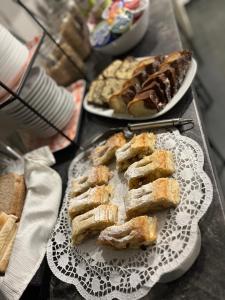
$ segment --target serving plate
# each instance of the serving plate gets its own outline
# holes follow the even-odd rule
[[[127,114],[122,114],[114,113],[113,109],[104,108],[95,106],[88,103],[88,94],[86,94],[83,104],[85,110],[93,114],[101,116],[115,119],[119,119],[132,121],[148,120],[156,118],[163,115],[173,108],[182,98],[189,88],[190,87],[195,76],[197,71],[197,64],[196,60],[192,58],[191,64],[190,67],[182,84],[178,91],[166,106],[160,111],[158,113],[147,116],[137,117]]]
[[[85,299],[105,299],[109,300],[115,298],[124,300],[129,298],[138,299],[145,296],[158,281],[168,282],[179,277],[192,265],[200,250],[200,235],[198,225],[199,220],[206,212],[212,200],[213,190],[211,182],[203,169],[204,157],[202,150],[196,142],[189,138],[181,135],[178,130],[158,131],[156,148],[170,150],[173,154],[176,165],[176,171],[173,176],[179,182],[181,190],[181,201],[177,208],[157,213],[158,223],[158,236],[156,245],[149,247],[145,250],[127,250],[117,251],[110,248],[97,245],[96,238],[90,239],[75,247],[71,246],[71,227],[68,215],[68,206],[70,199],[69,195],[71,178],[85,173],[90,167],[90,163],[87,159],[87,153],[83,152],[74,159],[70,167],[68,186],[58,220],[49,241],[47,249],[47,260],[52,271],[60,280],[74,285]],[[112,202],[119,206],[119,219],[123,218],[124,210],[123,197],[126,193],[127,187],[123,175],[118,175],[112,163],[110,167],[114,174],[110,182],[115,188]]]

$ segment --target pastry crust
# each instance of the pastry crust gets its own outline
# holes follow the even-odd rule
[[[151,182],[161,177],[166,177],[172,175],[175,171],[175,165],[173,159],[172,153],[170,151],[162,150],[156,150],[153,154],[149,156],[145,156],[144,158],[139,161],[132,164],[127,170],[124,177],[128,180],[128,184],[130,189],[137,188],[144,184]]]
[[[125,204],[127,217],[129,219],[143,214],[150,213],[168,208],[175,207],[179,204],[180,200],[180,194],[179,183],[175,179],[167,178],[159,178],[153,182],[145,185],[139,188],[130,190],[125,200]]]
[[[83,240],[89,236],[95,235],[95,234],[109,226],[113,225],[117,222],[118,214],[118,208],[116,205],[110,204],[108,205],[101,205],[94,209],[85,213],[74,218],[72,222],[72,241],[74,245],[76,244],[80,244]]]
[[[95,148],[92,152],[91,155],[91,159],[94,166],[98,166],[103,164],[107,164],[111,162],[111,161],[115,156],[115,154],[116,150],[123,146],[126,142],[126,140],[123,133],[121,132],[116,134],[115,134],[112,136],[107,140],[106,140],[104,144]]]
[[[4,175],[0,176],[0,211],[4,211],[5,213],[10,215],[11,214],[16,216],[20,219],[22,212],[26,195],[26,190],[24,176],[13,173],[11,173]]]
[[[112,191],[112,187],[110,186],[103,185],[101,186],[97,186],[93,188],[90,188],[89,190],[82,194],[78,196],[71,199],[70,202],[69,208],[68,210],[70,218],[72,219],[76,216],[84,213],[102,204],[107,204],[109,201]]]
[[[105,166],[99,165],[101,166],[94,167],[92,168],[87,176],[81,176],[77,178],[73,178],[71,184],[71,188],[70,197],[74,197],[83,193],[92,187],[103,185],[108,183],[111,176],[109,169]]]
[[[17,227],[16,220],[17,222],[17,217],[12,215],[7,215],[6,213],[2,212],[0,214],[0,274],[4,274],[7,268],[11,253],[14,241],[16,235]]]
[[[126,170],[132,163],[140,159],[146,155],[153,153],[153,152],[155,148],[156,137],[153,133],[149,133],[145,132],[135,136],[127,143],[119,149],[116,152],[116,159],[117,169],[120,171]]]
[[[107,228],[100,233],[98,240],[99,244],[111,246],[117,249],[135,248],[139,248],[142,246],[147,246],[151,245],[155,243],[157,238],[157,221],[156,217],[140,216],[129,221],[121,225],[115,225]]]

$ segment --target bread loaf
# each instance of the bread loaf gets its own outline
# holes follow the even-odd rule
[[[0,211],[2,211],[10,215],[15,215],[19,220],[21,216],[26,194],[25,182],[24,181],[24,176],[13,173],[11,173],[4,175],[0,176]]]

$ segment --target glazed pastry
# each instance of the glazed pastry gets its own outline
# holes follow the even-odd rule
[[[126,140],[123,133],[121,132],[119,133],[117,133],[112,136],[102,145],[97,147],[92,151],[91,155],[91,159],[94,166],[96,166],[110,163],[111,161],[115,156],[115,154],[116,150],[123,146],[126,142]]]
[[[148,75],[154,74],[153,73],[158,71],[162,62],[164,58],[165,57],[158,55],[160,56],[151,56],[147,58],[140,61],[134,71],[132,75],[134,76],[137,74],[141,73],[143,74],[143,78]]]
[[[4,274],[7,268],[11,253],[17,230],[17,226],[16,221],[17,221],[17,217],[12,215],[7,215],[6,213],[2,212],[0,214],[0,274]]]
[[[134,189],[139,187],[144,184],[151,182],[161,177],[166,177],[172,175],[175,171],[175,167],[172,154],[170,151],[162,150],[156,150],[152,155],[146,156],[141,160],[134,163],[128,168],[125,174],[125,178],[127,179],[128,183],[130,189]]]
[[[140,61],[138,61],[132,57],[127,57],[122,63],[122,64],[117,71],[116,70],[115,77],[118,79],[126,79],[126,80],[131,78],[134,71],[136,67],[139,62]]]
[[[101,186],[97,186],[93,188],[90,188],[89,190],[78,196],[70,199],[70,203],[68,211],[69,211],[70,218],[72,219],[76,216],[84,213],[102,204],[107,204],[109,201],[112,191],[112,187],[110,186],[103,185]]]
[[[99,244],[111,246],[117,249],[136,248],[140,248],[144,246],[148,246],[154,244],[157,238],[157,221],[156,217],[140,216],[129,221],[121,225],[115,225],[107,228],[100,233],[98,240]]]
[[[21,217],[26,195],[26,190],[24,176],[13,173],[8,173],[10,174],[2,175],[0,177],[0,211],[3,211],[8,214],[11,215],[11,214],[16,216],[19,218]]]
[[[128,219],[141,215],[148,213],[152,213],[156,211],[161,210],[172,207],[176,207],[179,204],[180,200],[179,184],[175,179],[167,178],[160,178],[150,183],[144,185],[139,188],[130,190],[125,200],[126,213]]]
[[[85,213],[74,218],[72,222],[72,241],[74,245],[79,244],[86,238],[89,236],[95,235],[96,234],[107,227],[113,225],[117,222],[118,214],[118,209],[116,205],[110,204],[108,205],[101,205],[94,209]]]
[[[109,106],[114,109],[115,112],[120,113],[127,113],[127,107],[128,103],[134,99],[137,93],[141,91],[142,85],[144,82],[148,77],[150,75],[159,70],[160,65],[162,58],[161,56],[152,56],[139,62],[133,72],[131,79],[125,81],[125,82],[122,89],[117,93],[113,94],[109,99]]]
[[[106,166],[98,166],[92,168],[87,176],[82,176],[77,178],[73,178],[72,180],[71,187],[71,191],[70,193],[71,197],[74,197],[81,194],[86,191],[91,187],[95,187],[95,186],[107,184],[109,181],[111,174],[109,170]]]
[[[135,136],[127,143],[119,149],[116,152],[116,160],[117,168],[119,171],[123,171],[127,169],[132,163],[140,159],[146,155],[150,154],[154,151],[155,147],[156,138],[154,134],[145,132]]]
[[[115,77],[115,74],[116,72],[122,64],[122,61],[120,60],[114,60],[116,61],[112,61],[114,62],[110,64],[103,72],[103,76],[106,78],[110,78]]]

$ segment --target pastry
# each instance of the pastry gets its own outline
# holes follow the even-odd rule
[[[72,219],[76,216],[84,213],[102,204],[107,204],[109,201],[112,191],[112,187],[110,186],[103,185],[101,186],[97,186],[93,188],[91,188],[87,191],[80,195],[70,199],[70,203],[68,211],[69,211],[70,218]]]
[[[105,85],[105,81],[103,80],[97,80],[93,81],[90,87],[88,95],[88,102],[89,104],[93,104],[98,106],[102,106],[106,105],[107,101],[106,98],[103,97],[102,92],[103,89]]]
[[[132,75],[134,76],[137,74],[142,73],[144,78],[145,74],[147,75],[145,76],[149,75],[153,74],[153,73],[158,71],[160,67],[161,63],[163,60],[164,59],[162,55],[161,57],[160,55],[158,56],[151,56],[147,58],[140,61],[134,70]]]
[[[168,178],[160,178],[150,183],[144,185],[139,188],[130,190],[125,200],[125,204],[127,217],[129,219],[133,217],[147,213],[152,213],[156,211],[172,207],[176,207],[179,204],[180,200],[179,186],[178,182],[174,179]]]
[[[98,238],[98,243],[102,245],[106,245],[111,246],[117,249],[136,248],[140,248],[144,246],[148,246],[154,244],[157,238],[157,221],[156,217],[140,216],[129,221],[121,225],[117,225],[111,226],[107,228],[101,232]]]
[[[4,175],[0,176],[0,211],[4,211],[5,213],[14,215],[18,217],[18,219],[20,219],[22,212],[26,195],[26,189],[25,185],[24,176],[13,173],[11,173]]]
[[[120,60],[116,60],[112,62],[103,72],[103,76],[106,78],[114,78],[115,76],[116,71],[117,71],[122,64],[122,61]]]
[[[74,245],[76,244],[80,244],[86,237],[97,234],[99,232],[109,226],[114,225],[117,221],[118,213],[118,209],[116,205],[110,204],[108,205],[101,205],[94,209],[85,213],[74,218],[72,222],[72,241]]]
[[[118,70],[116,71],[115,76],[118,79],[126,79],[126,80],[131,78],[134,71],[136,67],[139,62],[135,59],[132,57],[127,57],[122,63]]]
[[[95,186],[107,184],[110,178],[111,174],[109,170],[106,166],[98,166],[92,168],[87,176],[82,176],[77,178],[73,178],[71,184],[71,191],[70,193],[71,197],[74,197],[81,194],[86,191],[91,187],[95,187]]]
[[[12,215],[9,215],[1,211],[0,216],[0,274],[4,274],[7,268],[10,257],[12,250],[13,245],[17,230],[17,226],[16,221],[17,221],[17,217]]]
[[[91,155],[91,159],[94,166],[102,165],[104,164],[108,164],[115,156],[115,154],[116,150],[123,146],[126,142],[126,140],[123,133],[121,132],[119,133],[117,133],[112,136],[107,140],[106,140],[104,144],[95,148],[92,152]]]
[[[170,151],[162,150],[156,150],[152,155],[146,156],[142,159],[136,162],[129,166],[129,167],[125,173],[125,178],[127,179],[128,183],[130,189],[137,188],[144,184],[151,182],[161,177],[166,177],[172,175],[175,171],[175,167],[172,154]]]
[[[116,152],[116,162],[117,168],[119,171],[123,171],[127,169],[129,165],[147,155],[151,154],[154,150],[156,139],[155,135],[152,133],[150,133],[145,132],[135,136],[127,143],[119,149]]]
[[[122,87],[124,83],[124,80],[121,79],[109,78],[105,80],[105,84],[101,91],[101,94],[103,98],[105,103],[108,105],[109,105],[109,100],[111,96],[112,95],[119,90],[121,90]]]

